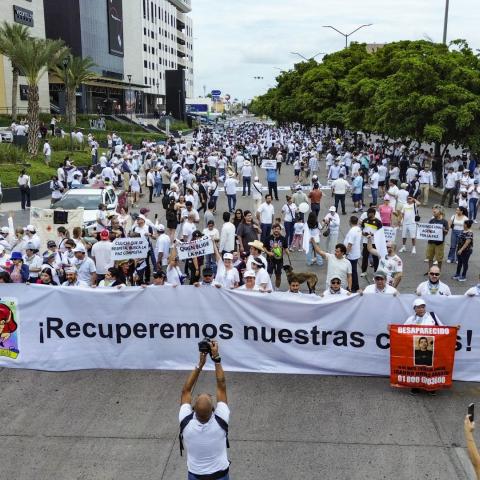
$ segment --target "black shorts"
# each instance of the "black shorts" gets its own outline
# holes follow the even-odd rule
[[[281,259],[269,259],[268,263],[267,270],[270,275],[273,273],[277,276],[281,276],[283,267],[283,258]]]

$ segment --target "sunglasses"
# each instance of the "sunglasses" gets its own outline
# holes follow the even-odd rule
[[[341,282],[339,281],[331,281],[331,284],[341,284]]]
[[[436,276],[440,276],[440,273],[429,272],[429,275]]]

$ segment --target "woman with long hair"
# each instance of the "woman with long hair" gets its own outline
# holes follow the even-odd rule
[[[473,232],[471,229],[473,224],[473,220],[466,220],[464,223],[464,228],[458,237],[456,254],[457,254],[458,261],[456,273],[452,278],[461,282],[466,281],[466,274],[468,269],[469,263],[469,259],[473,251]]]
[[[307,220],[304,232],[304,248],[306,252],[306,261],[308,266],[311,266],[315,262],[314,255],[316,258],[316,262],[318,266],[323,265],[323,260],[321,256],[317,253],[315,253],[313,246],[310,240],[312,237],[316,245],[320,248],[320,230],[317,218],[314,212],[310,212]],[[307,248],[306,241],[308,239],[308,246]]]
[[[455,214],[451,218],[449,222],[449,227],[451,230],[451,236],[450,249],[448,255],[447,263],[455,263],[457,259],[457,246],[458,240],[460,236],[464,230],[464,225],[466,220],[468,220],[468,210],[464,207],[457,207]]]
[[[49,268],[44,268],[40,273],[38,280],[36,282],[37,284],[44,285],[56,286],[58,285],[53,279],[52,274],[52,270]]]
[[[242,210],[242,209],[239,208],[235,210],[233,222],[235,226],[236,230],[237,230],[238,227],[243,220],[244,218],[244,214]]]

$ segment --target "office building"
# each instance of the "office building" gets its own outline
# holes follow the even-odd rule
[[[16,23],[27,26],[31,36],[39,38],[45,38],[45,31],[43,2],[39,1],[17,0],[2,0],[0,11],[0,22]],[[4,57],[0,53],[0,113],[11,113],[12,101],[12,67],[9,59]],[[17,94],[17,106],[20,117],[24,116],[27,111],[27,96],[28,92],[25,77],[19,76],[19,88]],[[49,96],[48,77],[46,73],[41,79],[39,83],[39,103],[41,111],[50,112]]]
[[[167,70],[182,70],[174,79],[181,79],[182,84],[175,86],[175,104],[178,105],[177,99],[180,91],[181,103],[184,107],[185,96],[189,97],[193,96],[193,36],[192,21],[188,14],[191,10],[191,0],[131,0],[123,2],[124,16],[127,20],[128,26],[124,30],[125,49],[124,64],[125,75],[131,75],[131,84],[143,84],[147,87],[141,92],[132,87],[136,104],[142,95],[143,111],[149,114],[155,110],[161,112],[166,110],[166,102],[167,88],[166,84]]]

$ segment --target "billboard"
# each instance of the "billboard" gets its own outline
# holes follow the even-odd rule
[[[208,111],[208,105],[206,104],[188,104],[187,103],[186,108],[187,113],[207,113]]]
[[[124,57],[123,27],[123,19],[122,0],[107,0],[108,31],[109,45],[109,52],[113,55]]]

